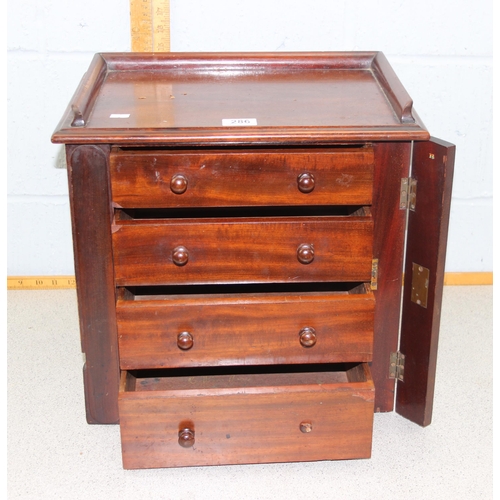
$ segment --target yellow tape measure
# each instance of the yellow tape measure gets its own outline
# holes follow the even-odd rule
[[[7,278],[7,290],[33,290],[37,289],[41,290],[54,289],[67,289],[76,288],[76,281],[74,276],[11,276]]]
[[[166,52],[170,51],[170,0],[130,0],[131,47],[133,52]]]

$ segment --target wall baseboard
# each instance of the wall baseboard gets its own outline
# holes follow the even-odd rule
[[[493,285],[493,272],[450,272],[445,274],[444,279],[444,285]]]
[[[56,289],[72,289],[76,288],[76,281],[74,276],[9,276],[7,279],[7,290],[33,290],[37,289],[41,290]],[[493,285],[493,272],[451,272],[445,274],[444,281],[444,285]]]

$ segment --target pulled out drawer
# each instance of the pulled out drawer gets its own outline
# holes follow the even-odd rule
[[[368,364],[349,365],[303,366],[300,371],[282,372],[261,370],[257,372],[195,374],[191,373],[166,375],[169,372],[122,372],[119,400],[120,424],[124,468],[129,469],[205,465],[329,460],[338,459],[369,458],[371,453],[374,401],[374,387]]]
[[[121,369],[165,368],[191,366],[269,364],[288,363],[332,363],[356,361],[371,361],[372,353],[375,298],[367,285],[362,284],[344,291],[292,291],[268,293],[256,293],[244,286],[236,287],[241,293],[220,293],[226,287],[217,287],[218,294],[136,295],[124,290],[117,304],[117,322]]]
[[[369,208],[361,207],[348,215],[243,217],[156,218],[152,217],[120,219],[124,214],[118,213],[112,228],[113,254],[115,269],[115,278],[117,286],[138,285],[225,283],[303,282],[326,281],[369,281],[371,277],[373,230],[373,222]]]
[[[199,151],[187,151],[113,148],[110,158],[110,170],[112,193],[112,200],[117,207],[133,208],[190,207],[269,205],[370,205],[372,200],[374,151],[372,147],[339,147],[327,149],[283,150]]]

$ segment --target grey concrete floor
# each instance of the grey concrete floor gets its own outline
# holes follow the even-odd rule
[[[372,456],[369,460],[207,467],[129,471],[122,469],[118,426],[87,425],[85,418],[76,297],[75,290],[41,291],[8,291],[8,499],[136,499],[253,499],[394,499],[403,500],[422,499],[493,499],[492,443],[493,425],[492,286],[445,287],[444,294],[433,421],[429,427],[423,429],[393,413],[375,414]]]

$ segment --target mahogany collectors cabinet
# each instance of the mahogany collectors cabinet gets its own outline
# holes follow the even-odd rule
[[[51,140],[66,145],[82,349],[85,354],[84,381],[88,423],[120,423],[124,468],[134,468],[363,458],[370,457],[374,411],[396,411],[422,426],[431,423],[433,393],[455,146],[431,137],[412,108],[412,101],[381,52],[346,53],[230,53],[96,54]]]

